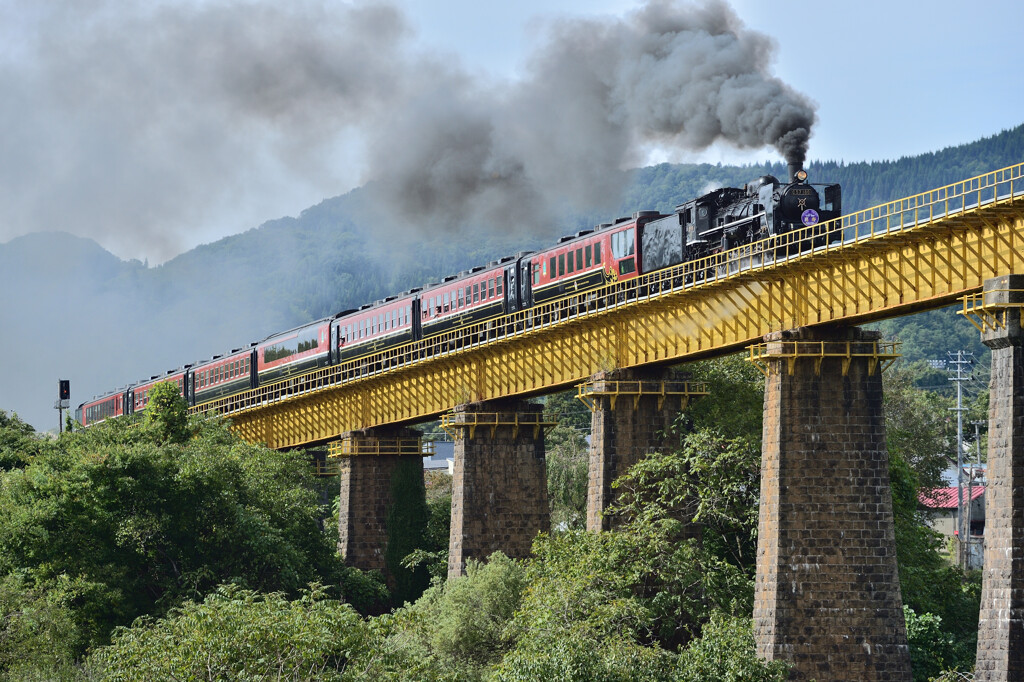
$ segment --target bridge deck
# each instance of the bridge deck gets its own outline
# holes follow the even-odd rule
[[[944,306],[981,288],[985,278],[1024,271],[1024,164],[1020,164],[855,213],[806,229],[726,251],[710,257],[554,301],[489,322],[428,338],[375,356],[324,369],[193,408],[228,415],[242,437],[278,448],[328,441],[349,430],[435,418],[460,403],[542,393],[578,383],[601,369],[672,363],[728,353],[756,341],[771,331],[831,323],[856,324]]]

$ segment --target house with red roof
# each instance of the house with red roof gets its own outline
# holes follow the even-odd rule
[[[930,512],[930,526],[943,535],[950,536],[956,535],[956,524],[958,487],[944,487],[927,490],[923,489],[918,493],[918,503]],[[968,517],[970,521],[970,534],[975,537],[984,535],[985,515],[985,506],[984,501],[985,485],[976,483],[969,488],[964,484],[962,493],[965,503],[969,500],[969,510]]]

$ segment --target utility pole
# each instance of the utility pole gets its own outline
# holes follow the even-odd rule
[[[969,469],[968,477],[967,514],[967,540],[970,544],[970,533],[973,511],[973,480],[976,469],[974,464],[972,463]],[[983,421],[974,420],[970,422],[975,428],[975,457],[979,470],[981,463],[980,438],[980,427],[987,423]]]
[[[953,366],[955,374],[950,380],[956,382],[957,392],[957,406],[949,410],[957,412],[957,436],[956,440],[957,460],[957,488],[958,500],[956,521],[958,541],[958,565],[963,569],[965,564],[965,521],[963,492],[963,413],[967,409],[963,407],[962,396],[962,383],[970,379],[970,372],[967,368],[974,364],[973,353],[960,350],[955,353],[949,352],[950,359],[949,364]]]

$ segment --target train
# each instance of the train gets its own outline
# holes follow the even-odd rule
[[[521,252],[426,285],[273,335],[202,362],[189,364],[101,395],[78,406],[75,419],[84,426],[145,410],[151,388],[158,382],[173,382],[190,407],[200,405],[327,367],[377,355],[394,348],[486,322],[569,296],[581,295],[615,281],[622,281],[713,255],[722,251],[825,222],[841,216],[841,185],[810,183],[804,169],[790,164],[788,183],[767,174],[740,188],[722,187],[678,205],[672,214],[644,210],[561,238],[555,245],[537,252]]]

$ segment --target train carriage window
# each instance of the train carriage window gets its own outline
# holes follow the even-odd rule
[[[567,273],[572,274],[575,270],[575,266],[574,268],[575,260],[574,255],[572,251],[570,251],[566,254],[567,258],[567,265],[566,269]]]
[[[537,264],[533,264],[533,284],[538,285],[540,281],[541,266]]]
[[[552,256],[550,259],[550,277],[553,278],[556,276],[556,257]]]
[[[599,241],[593,245],[594,247],[593,251],[594,261],[594,265],[600,265],[602,261],[602,245]]]
[[[583,263],[583,251],[582,246],[576,250],[576,264],[577,270],[582,270],[584,266]]]
[[[496,278],[496,294],[500,296],[502,294],[503,284],[503,277],[500,276]]]
[[[488,297],[493,298],[495,294],[495,281],[496,280],[492,279],[488,281]]]
[[[619,271],[621,275],[631,274],[636,271],[634,258],[628,258],[619,262]]]
[[[586,245],[584,250],[585,256],[585,267],[588,268],[592,266],[592,245]]]
[[[443,311],[448,312],[450,308],[450,302],[449,293],[445,292],[443,296]]]
[[[560,277],[565,274],[565,254],[558,254],[558,276]]]
[[[458,290],[458,308],[462,308],[464,305],[465,298],[464,294],[464,290],[460,287]]]
[[[473,302],[475,303],[479,302],[480,298],[479,293],[479,284],[473,284]]]

